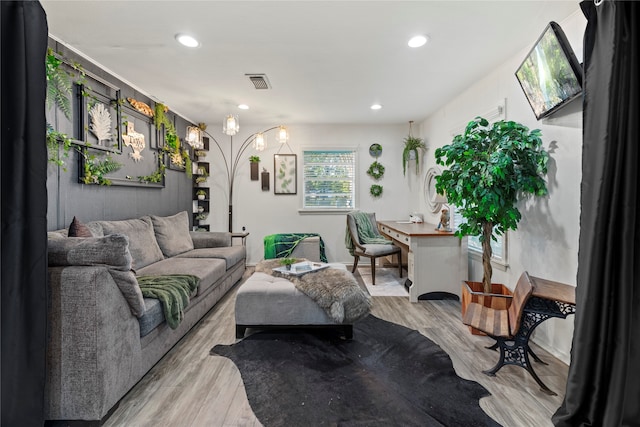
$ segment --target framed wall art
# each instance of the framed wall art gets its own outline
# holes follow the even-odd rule
[[[297,154],[274,154],[274,194],[289,195],[293,195],[297,194]]]
[[[122,153],[122,134],[121,130],[122,118],[121,111],[122,107],[121,92],[119,88],[101,78],[85,71],[84,83],[75,85],[76,95],[75,99],[77,112],[77,120],[74,144],[89,147],[95,150],[107,151],[118,154]]]

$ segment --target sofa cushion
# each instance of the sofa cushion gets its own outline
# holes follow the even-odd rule
[[[157,242],[161,250],[165,257],[171,257],[194,249],[194,245],[189,230],[189,218],[186,210],[175,215],[166,217],[151,215],[150,218],[152,222]]]
[[[180,258],[209,258],[224,259],[226,263],[226,269],[229,269],[246,258],[246,247],[238,245],[239,246],[231,246],[222,248],[218,247],[214,248],[205,248],[195,249],[176,256]]]
[[[108,270],[129,305],[132,314],[139,318],[143,316],[146,310],[141,289],[132,270],[126,271],[122,271],[111,269]]]
[[[223,259],[201,258],[187,258],[173,257],[149,265],[137,271],[138,276],[157,275],[182,274],[196,275],[200,280],[197,295],[200,295],[217,282],[226,273],[226,263]]]
[[[98,221],[105,235],[114,234],[114,233],[123,234],[129,237],[129,248],[132,258],[132,269],[138,270],[150,264],[164,259],[162,252],[156,240],[151,221],[148,217],[146,218],[134,219],[119,221]]]
[[[144,298],[144,303],[146,307],[144,315],[139,318],[140,330],[140,337],[144,337],[154,329],[165,321],[162,305],[158,299],[154,298]]]
[[[87,228],[91,231],[93,237],[103,237],[105,234],[101,225],[98,221],[90,221],[85,224]]]
[[[232,233],[226,232],[217,232],[189,231],[190,235],[193,241],[194,248],[198,249],[199,248],[228,247],[232,245]]]
[[[90,231],[92,235],[91,237],[104,237],[104,234],[102,228],[98,222],[92,221],[84,224]],[[75,237],[69,235],[69,228],[63,228],[65,229],[60,229],[47,232],[48,239],[57,239],[69,237]]]
[[[47,231],[47,236],[48,240],[59,240],[67,238],[67,236],[68,230],[63,230]]]
[[[107,269],[129,305],[133,315],[140,317],[146,312],[142,294],[136,279],[131,270],[132,259],[129,250],[128,236],[117,234],[113,234],[103,237],[91,237],[87,238],[71,237],[48,240],[48,263],[50,267],[59,266],[63,267],[74,266],[95,266],[108,268]],[[74,274],[71,269],[68,274]]]

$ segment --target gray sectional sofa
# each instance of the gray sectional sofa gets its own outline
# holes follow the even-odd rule
[[[49,231],[49,296],[46,401],[46,419],[51,420],[79,420],[98,421],[105,417],[114,406],[225,294],[242,276],[245,270],[246,250],[244,246],[232,245],[231,233],[222,232],[190,232],[188,212],[181,212],[169,217],[150,216],[122,221],[98,221],[87,223],[84,229],[90,237],[67,237],[67,230]],[[168,326],[159,300],[142,296],[136,277],[187,273],[200,279],[197,289],[192,294],[181,321],[175,330]]]

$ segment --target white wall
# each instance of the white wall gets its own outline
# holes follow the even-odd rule
[[[234,231],[240,231],[243,226],[251,233],[247,240],[248,264],[253,265],[263,258],[263,237],[268,234],[290,232],[317,232],[324,238],[329,261],[349,263],[353,260],[344,247],[345,215],[301,214],[301,153],[304,148],[356,147],[358,151],[358,171],[357,208],[367,211],[374,211],[379,219],[404,219],[412,212],[423,212],[426,221],[437,223],[439,214],[429,214],[424,197],[424,179],[427,168],[435,165],[434,149],[452,141],[452,130],[461,127],[476,116],[492,109],[500,102],[506,102],[506,119],[521,122],[530,127],[542,129],[545,147],[550,153],[548,180],[549,196],[521,203],[523,218],[517,231],[508,233],[509,266],[505,272],[495,269],[493,280],[513,287],[522,271],[527,270],[530,274],[574,285],[576,281],[579,228],[582,137],[582,112],[580,99],[575,101],[548,119],[536,120],[513,73],[532,46],[526,46],[509,60],[452,100],[414,128],[414,134],[424,137],[428,147],[418,175],[411,169],[404,178],[401,163],[402,141],[408,133],[408,125],[298,125],[290,127],[290,147],[298,157],[298,195],[273,195],[273,156],[280,148],[270,132],[267,149],[259,154],[261,158],[260,168],[266,167],[270,174],[270,191],[262,192],[259,181],[250,181],[248,157],[256,153],[249,148],[240,159],[234,186]],[[219,152],[213,145],[207,157],[212,167],[211,186],[213,203],[208,221],[212,230],[227,230],[227,185],[224,166]],[[537,330],[533,340],[568,364],[573,328],[573,315],[566,320],[548,319]],[[383,179],[384,193],[380,199],[372,199],[367,192],[374,181],[365,173],[373,159],[367,149],[375,141],[383,146],[383,154],[379,160],[387,169]],[[586,21],[576,5],[576,12],[560,23],[578,57],[582,61],[582,39]],[[235,148],[250,134],[263,129],[244,126],[234,141]],[[480,262],[471,260],[469,278],[480,281],[482,273]],[[229,136],[208,130],[218,140],[229,158]],[[539,32],[531,35],[531,45],[543,31],[542,27]],[[291,153],[285,146],[280,153]]]
[[[494,268],[493,281],[513,288],[522,271],[526,270],[532,275],[576,285],[579,228],[582,139],[582,113],[581,100],[577,99],[549,118],[537,122],[514,75],[515,71],[532,46],[527,46],[508,61],[445,105],[420,124],[421,134],[430,146],[430,153],[427,159],[427,167],[435,165],[433,154],[435,148],[450,143],[453,137],[450,131],[496,107],[499,101],[506,99],[506,119],[521,122],[532,129],[541,128],[546,150],[550,153],[549,169],[547,177],[549,196],[521,202],[522,219],[517,230],[508,234],[508,269],[504,272]],[[567,363],[569,362],[573,327],[573,315],[566,320],[550,319],[539,326],[534,337],[535,341]],[[586,23],[584,16],[578,11],[560,23],[579,60],[582,61],[582,39]],[[470,280],[482,280],[481,261],[471,260]],[[421,192],[416,192],[411,209],[418,209],[424,206],[424,197]],[[416,190],[423,183],[417,178],[414,183]],[[533,33],[531,37],[532,45],[540,33]],[[436,213],[431,218],[436,221]]]
[[[408,131],[408,125],[298,125],[289,127],[290,135],[289,147],[279,147],[273,132],[268,133],[267,150],[257,153],[251,148],[247,149],[240,160],[234,185],[233,217],[234,231],[240,231],[244,225],[250,234],[247,240],[248,264],[253,265],[263,258],[263,237],[270,234],[292,232],[310,232],[319,233],[325,242],[327,256],[330,262],[352,263],[353,259],[344,246],[345,214],[303,214],[298,211],[302,205],[302,150],[306,148],[343,148],[352,147],[357,149],[357,208],[375,213],[379,219],[408,219],[411,193],[407,178],[403,177],[401,158],[403,140]],[[212,173],[209,182],[215,204],[210,207],[212,211],[207,221],[211,226],[211,230],[227,230],[228,219],[227,210],[227,182],[225,176],[225,167],[219,152],[213,143],[206,160],[211,163]],[[279,150],[281,154],[297,153],[298,175],[298,195],[273,195],[274,164],[273,157]],[[369,186],[375,182],[365,172],[374,160],[369,154],[369,146],[374,143],[382,144],[383,152],[379,160],[385,167],[385,174],[379,183],[384,188],[382,197],[375,199],[369,195]],[[259,181],[251,181],[248,157],[257,154],[261,157],[260,170],[264,167],[270,172],[270,191],[263,192]],[[234,153],[245,138],[261,129],[241,126],[240,132],[234,139]],[[228,136],[208,130],[217,139],[228,157],[230,140]]]

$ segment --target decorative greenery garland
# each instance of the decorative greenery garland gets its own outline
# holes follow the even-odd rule
[[[72,62],[67,63],[78,74],[74,74],[70,71],[65,70],[62,66],[64,62],[61,58],[57,56],[51,48],[48,48],[45,60],[46,78],[47,82],[46,103],[46,108],[49,109],[54,105],[61,111],[68,120],[72,120],[72,108],[70,98],[72,94],[73,80],[77,78],[80,83],[84,80],[84,72],[82,67],[78,63]],[[65,160],[68,158],[72,145],[72,139],[66,134],[55,130],[53,126],[47,122],[46,128],[47,130],[46,134],[48,153],[48,161],[61,167],[66,172]],[[58,150],[62,147],[62,151]]]
[[[382,186],[377,184],[373,184],[370,188],[370,195],[377,198],[378,197],[380,197],[383,191],[383,187]]]
[[[47,133],[46,137],[47,141],[48,157],[48,161],[61,167],[66,172],[66,165],[64,160],[68,157],[72,144],[72,140],[64,133],[57,131],[47,122]],[[62,152],[58,151],[61,146]]]
[[[161,103],[156,103],[154,111],[154,125],[158,128],[164,124],[165,132],[165,143],[163,150],[168,153],[170,159],[169,161],[180,168],[184,168],[188,177],[191,177],[192,173],[191,166],[192,162],[188,150],[181,148],[181,141],[177,134],[175,127],[169,118],[164,114],[168,111],[168,107]]]
[[[106,174],[119,170],[123,165],[113,160],[110,154],[107,154],[105,158],[101,160],[95,155],[91,155],[83,153],[84,159],[84,175],[82,179],[84,184],[88,184],[111,185],[112,181],[105,177]]]
[[[377,160],[371,164],[367,171],[367,174],[373,178],[377,180],[379,180],[384,175],[385,171],[384,165],[380,164]]]
[[[158,158],[158,168],[152,174],[144,176],[137,176],[139,182],[148,183],[160,183],[165,175],[166,171],[166,166],[164,162],[164,155],[160,151]]]

